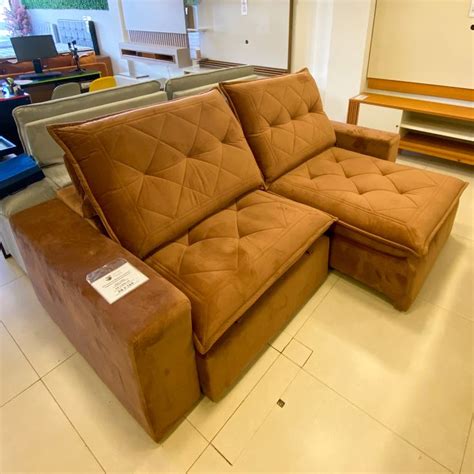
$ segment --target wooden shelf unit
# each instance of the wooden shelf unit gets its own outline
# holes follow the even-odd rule
[[[347,122],[355,124],[397,132],[401,134],[400,149],[407,150],[474,165],[474,109],[469,107],[381,94],[363,93],[349,100]],[[384,124],[384,116],[388,117]]]

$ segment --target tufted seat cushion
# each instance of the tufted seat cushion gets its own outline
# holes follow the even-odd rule
[[[224,208],[242,194],[259,187],[262,183],[261,175],[238,122],[218,90],[196,96],[81,123],[54,125],[48,129],[66,153],[65,159],[110,236],[139,257],[144,257],[165,243],[173,240],[190,227],[214,212]]]
[[[269,189],[276,193],[315,207],[339,218],[338,226],[342,226],[395,248],[420,256],[425,255],[428,251],[431,240],[455,206],[466,184],[459,179],[374,158],[340,148],[332,147],[302,164],[273,183]]]
[[[224,210],[204,220],[172,243],[164,247],[145,261],[179,288],[189,297],[192,303],[193,329],[196,349],[205,354],[223,333],[284,273],[299,259],[315,240],[319,238],[334,221],[330,216],[306,206],[263,191],[256,191],[239,199]]]
[[[240,119],[246,138],[267,181],[272,181],[312,156],[335,144],[336,136],[332,125],[325,113],[316,83],[308,70],[304,69],[298,73],[255,81],[221,83],[220,88],[226,95]]]

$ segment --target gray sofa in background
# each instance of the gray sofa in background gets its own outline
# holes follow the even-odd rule
[[[14,109],[14,117],[25,152],[34,157],[43,171],[45,178],[12,195],[6,197],[0,201],[0,238],[7,252],[11,254],[24,270],[24,264],[14,238],[9,221],[12,215],[22,210],[44,202],[55,197],[57,190],[69,185],[71,181],[63,160],[63,152],[50,136],[46,127],[51,124],[72,122],[85,120],[158,103],[167,100],[166,92],[160,91],[161,83],[154,80],[96,92],[83,94],[73,97],[23,106]]]
[[[168,79],[165,84],[165,91],[169,100],[185,97],[205,92],[215,87],[221,82],[226,82],[242,80],[254,80],[259,78],[254,72],[253,66],[245,65],[194,73]]]

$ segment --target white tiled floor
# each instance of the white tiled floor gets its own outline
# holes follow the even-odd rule
[[[474,283],[473,266],[474,206],[474,173],[467,167],[423,157],[402,156],[400,162],[455,175],[471,182],[463,196],[452,234],[415,304],[407,313],[398,313],[383,299],[344,276],[332,272],[326,282],[225,398],[216,404],[204,398],[163,444],[156,445],[127,413],[53,323],[37,301],[28,279],[13,262],[0,259],[0,421],[1,427],[0,472],[373,472],[439,472],[474,473],[473,390],[474,362]]]

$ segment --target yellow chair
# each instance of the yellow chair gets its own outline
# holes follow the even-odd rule
[[[93,92],[105,89],[117,87],[117,83],[115,77],[111,76],[106,76],[106,77],[95,79],[97,80],[92,81],[89,87],[89,92]]]

